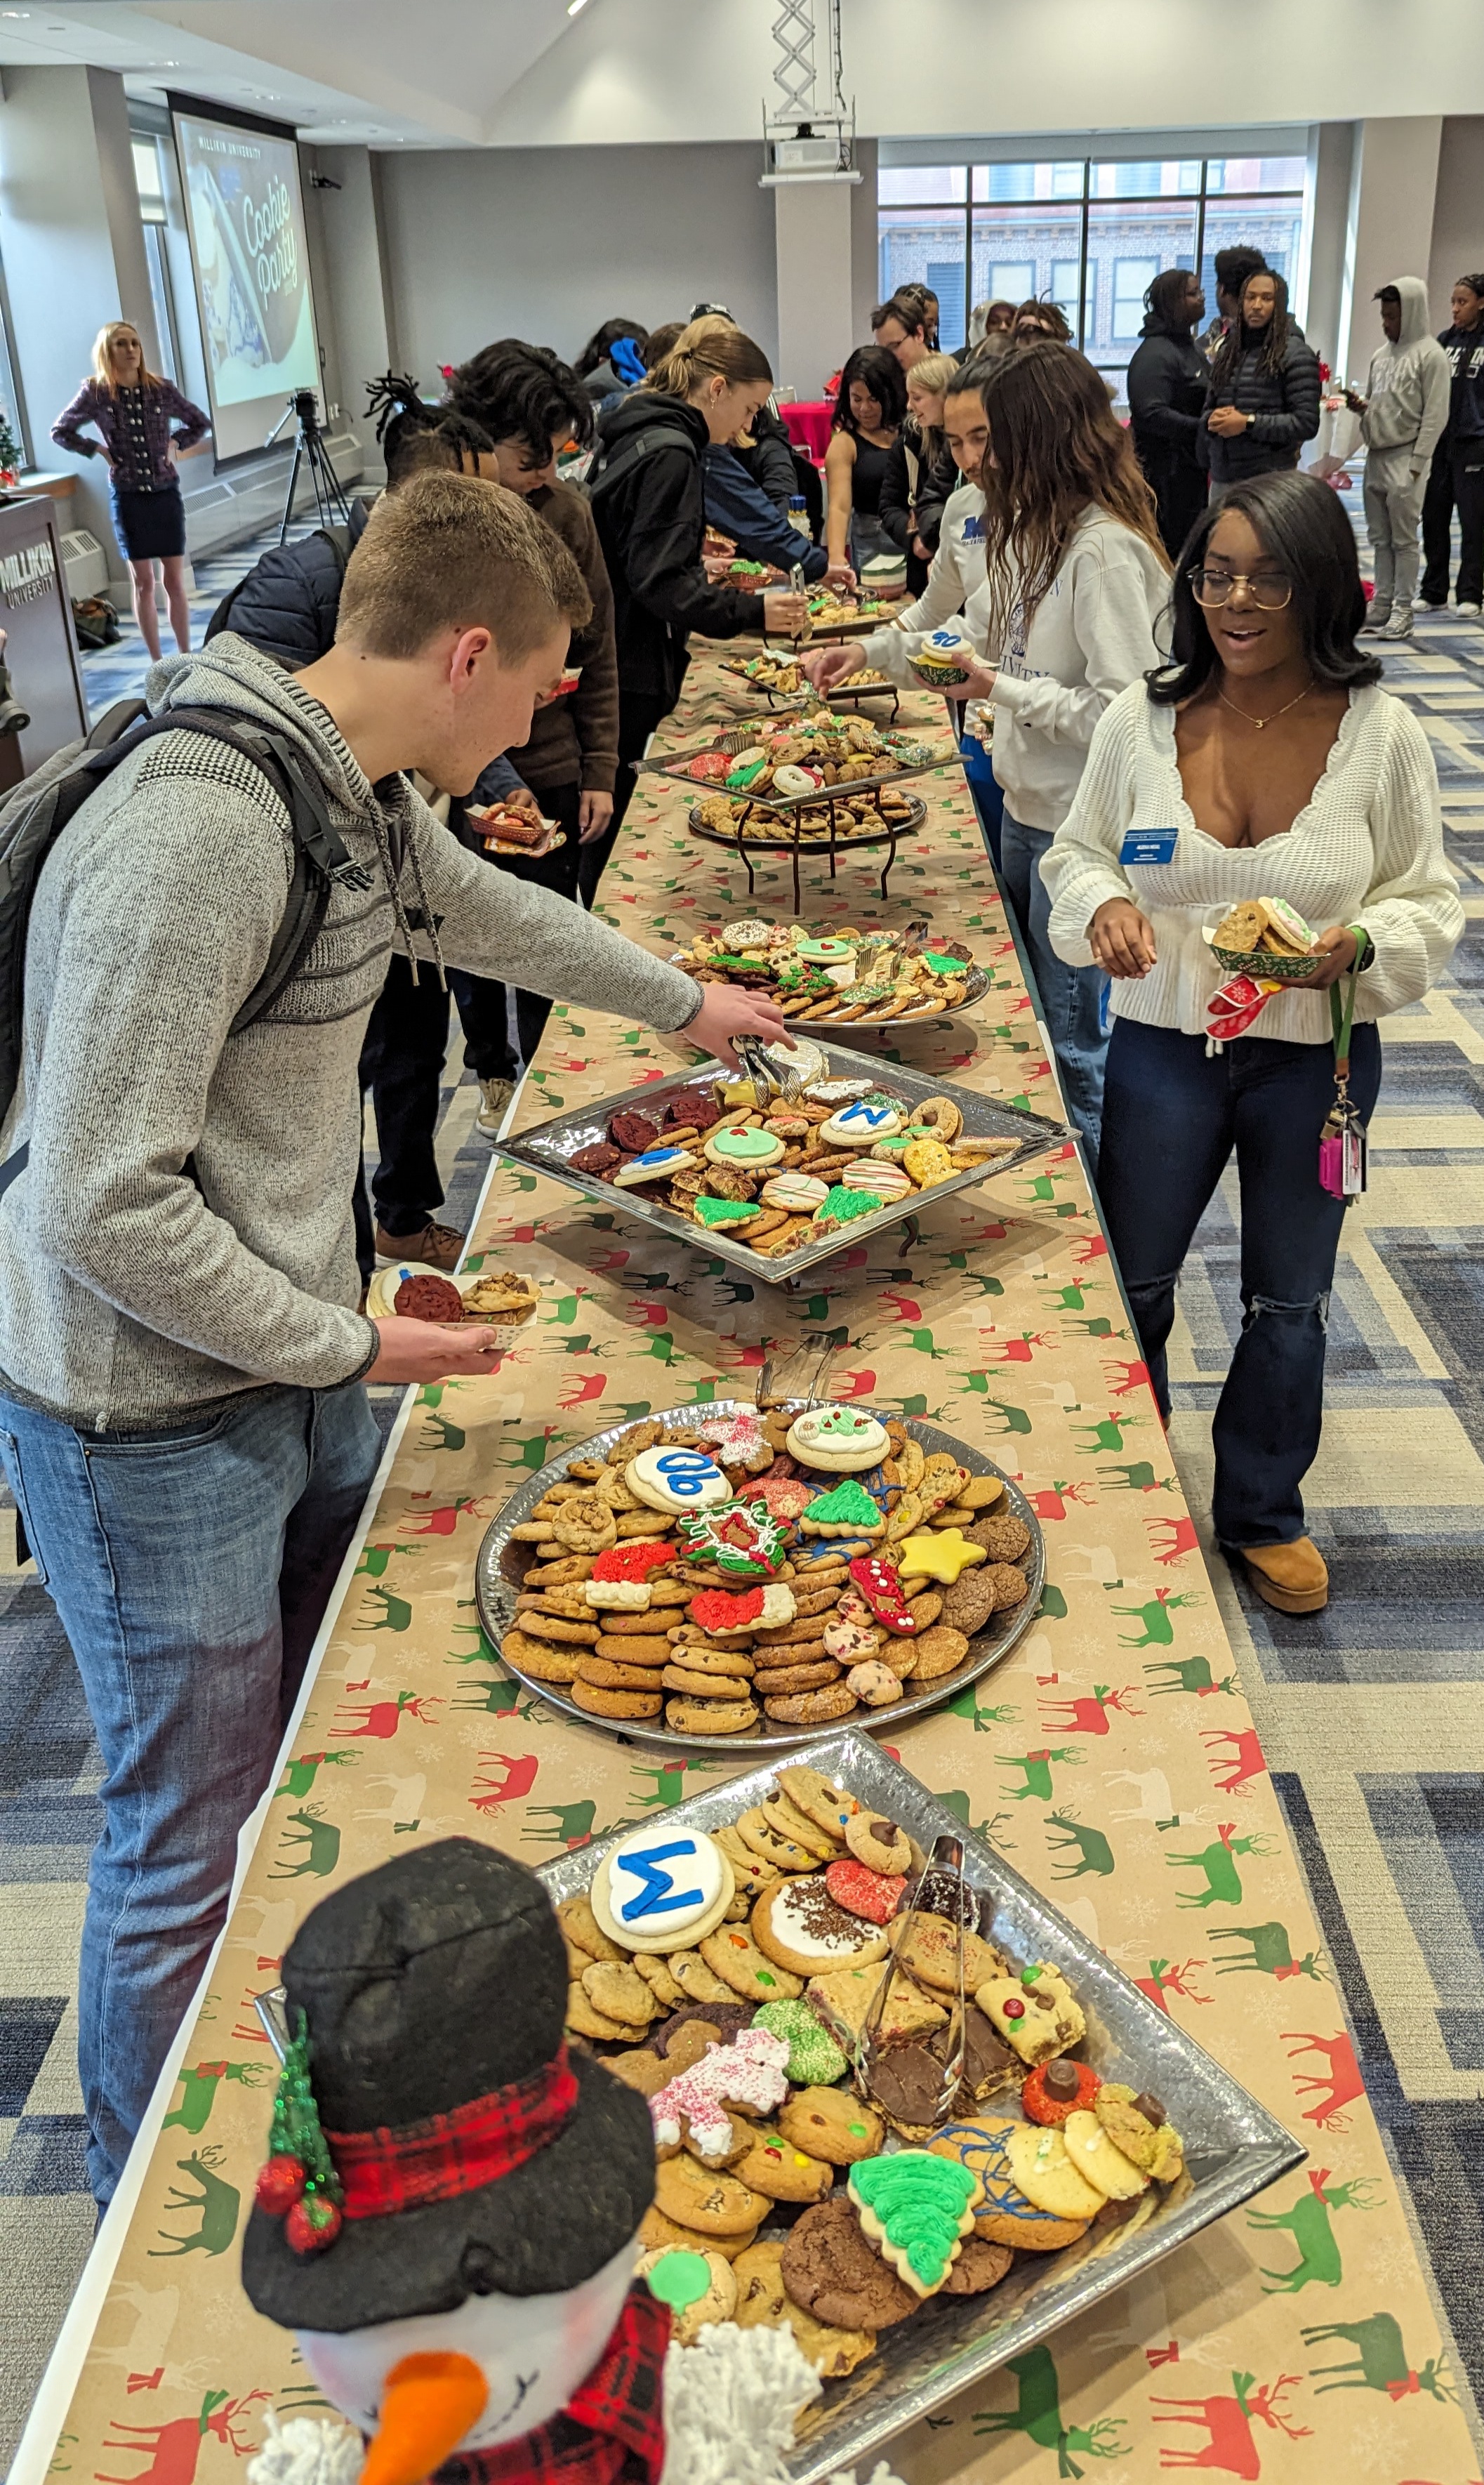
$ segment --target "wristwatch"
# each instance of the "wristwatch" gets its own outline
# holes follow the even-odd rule
[[[1248,412],[1245,417],[1245,421],[1248,427],[1252,427],[1255,421],[1255,414],[1253,412]]]

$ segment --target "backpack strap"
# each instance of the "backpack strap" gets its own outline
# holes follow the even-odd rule
[[[47,787],[24,825],[32,883],[66,827],[107,777],[146,742],[175,730],[191,731],[233,749],[261,772],[287,811],[293,843],[293,864],[285,902],[262,973],[232,1018],[228,1034],[235,1036],[262,1017],[296,972],[323,924],[333,885],[364,891],[372,886],[372,871],[354,861],[332,823],[321,787],[301,755],[284,736],[270,728],[234,725],[219,710],[177,707],[150,715],[136,701],[120,701],[96,722],[78,766]],[[30,1156],[27,1142],[0,1164],[0,1197],[24,1169]],[[13,1060],[0,1062],[0,1082],[8,1106],[19,1075],[18,1029]],[[15,992],[19,994],[29,906],[14,925],[19,949],[13,963]],[[185,1167],[195,1180],[194,1159]]]
[[[689,434],[674,423],[657,423],[648,426],[624,445],[610,463],[606,463],[586,486],[589,502],[595,501],[629,475],[651,453],[665,447],[678,445],[693,456],[694,445]]]

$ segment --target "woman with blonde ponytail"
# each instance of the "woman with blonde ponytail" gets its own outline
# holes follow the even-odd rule
[[[691,629],[720,640],[763,629],[785,636],[802,632],[805,599],[787,592],[756,595],[711,583],[701,562],[705,528],[704,455],[709,444],[730,442],[765,402],[773,384],[770,367],[760,347],[737,328],[714,315],[690,323],[648,372],[642,385],[600,418],[600,450],[589,486],[592,510],[613,591],[619,681],[618,775],[613,820],[607,837],[583,849],[580,888],[590,902],[633,791],[634,769],[657,726],[675,705],[688,661],[687,642]]]

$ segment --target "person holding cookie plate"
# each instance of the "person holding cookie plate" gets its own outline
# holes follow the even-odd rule
[[[1333,493],[1311,476],[1283,472],[1231,486],[1192,536],[1174,590],[1172,657],[1112,704],[1095,732],[1080,794],[1040,868],[1051,901],[1049,936],[1065,962],[1105,967],[1114,983],[1098,1188],[1160,1410],[1171,1411],[1166,1352],[1183,1257],[1234,1146],[1241,1187],[1243,1326],[1214,1417],[1216,1537],[1264,1601],[1286,1613],[1314,1613],[1328,1601],[1328,1567],[1307,1533],[1301,1486],[1320,1442],[1328,1306],[1346,1198],[1363,1187],[1363,1132],[1381,1086],[1380,1018],[1420,998],[1447,964],[1465,920],[1444,853],[1436,766],[1422,724],[1380,685],[1380,663],[1355,643],[1365,614],[1352,528]],[[1251,1030],[1227,1041],[1207,1013],[1227,969],[1213,960],[1201,933],[1241,908],[1281,906],[1320,930],[1311,971],[1270,995]]]

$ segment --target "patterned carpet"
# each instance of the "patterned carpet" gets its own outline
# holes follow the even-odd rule
[[[1329,1956],[1313,1965],[1343,1992],[1365,2077],[1476,2398],[1484,2389],[1484,630],[1447,615],[1420,621],[1414,646],[1386,656],[1389,681],[1421,716],[1437,752],[1453,860],[1463,880],[1471,928],[1444,988],[1387,1026],[1387,1080],[1372,1135],[1372,1189],[1349,1221],[1331,1319],[1327,1434],[1307,1492],[1313,1530],[1336,1572],[1332,1603],[1322,1618],[1289,1622],[1250,1601],[1205,1542],[1219,1600],[1326,1931]],[[93,2230],[82,2180],[72,1991],[87,1857],[96,1826],[96,1758],[67,1649],[33,1573],[15,1571],[10,1514],[0,1520],[0,2453],[13,2443]],[[1235,1188],[1214,1201],[1185,1276],[1174,1352],[1175,1453],[1193,1508],[1208,1503],[1209,1418],[1237,1326]],[[476,1091],[467,1082],[445,1086],[441,1150],[453,1222],[467,1222],[489,1153],[470,1133]],[[96,709],[140,679],[140,648],[131,631],[122,646],[86,662]],[[255,554],[249,549],[202,568],[197,607],[203,615]],[[1182,1969],[1198,1990],[1212,1964],[1196,1959]]]

